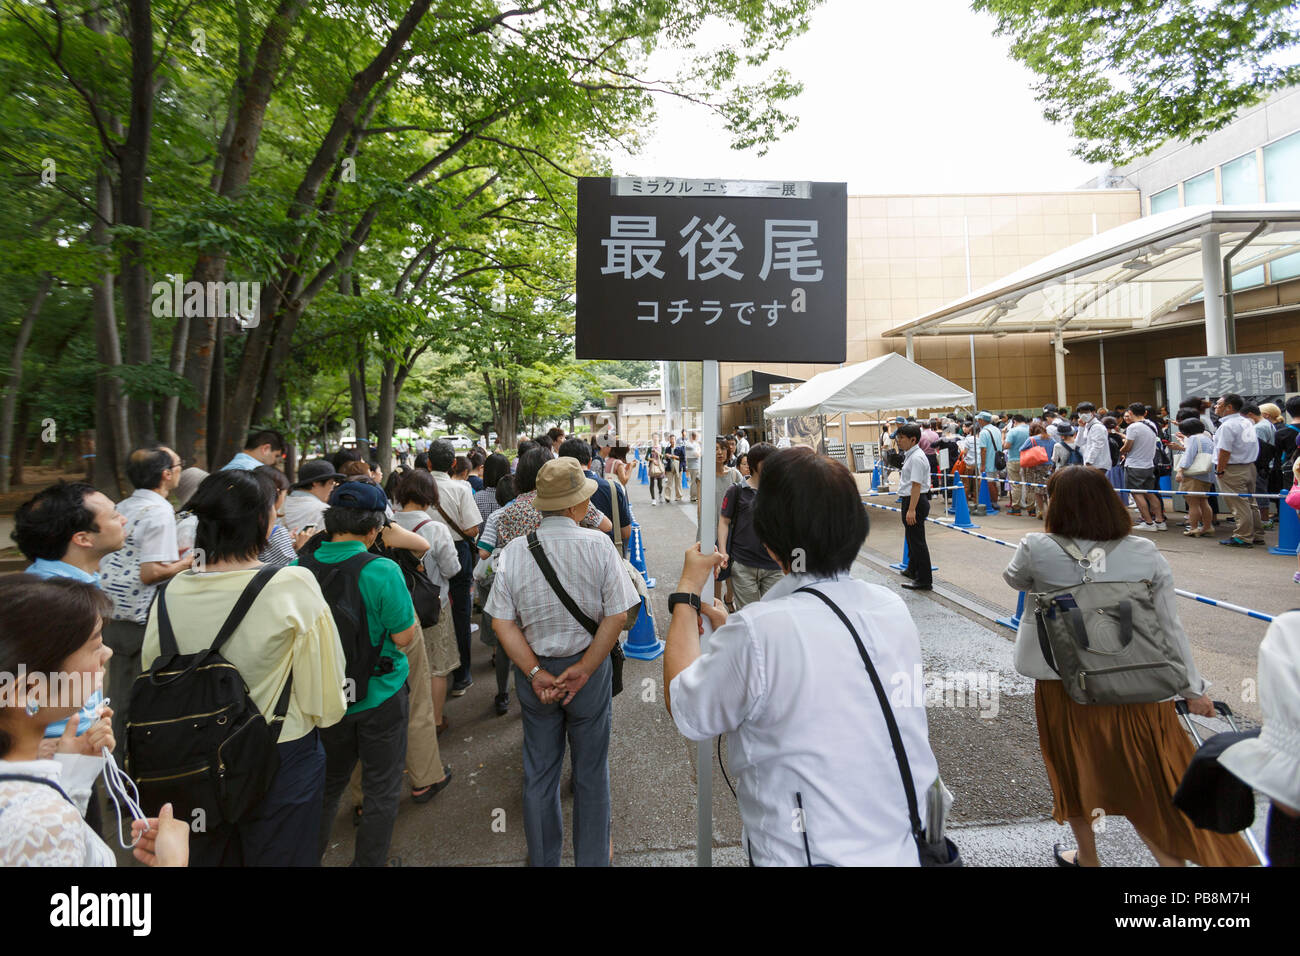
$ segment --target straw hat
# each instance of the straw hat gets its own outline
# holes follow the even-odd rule
[[[578,459],[564,457],[547,461],[537,474],[536,483],[537,495],[533,502],[534,508],[540,512],[566,510],[591,498],[598,486],[596,481],[586,477]]]
[[[1258,693],[1264,720],[1261,735],[1231,745],[1219,756],[1219,763],[1242,781],[1274,800],[1292,808],[1300,808],[1300,612],[1289,612],[1278,616],[1270,626],[1258,651]]]

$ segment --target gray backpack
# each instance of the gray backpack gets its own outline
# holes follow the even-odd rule
[[[1177,695],[1189,685],[1185,665],[1159,622],[1154,605],[1154,593],[1152,581],[1102,582],[1093,581],[1093,561],[1073,542],[1054,535],[1046,535],[1080,566],[1082,581],[1077,585],[1032,594],[1039,644],[1046,662],[1060,677],[1069,696],[1079,704],[1128,704],[1161,701]],[[1114,541],[1101,546],[1106,555],[1120,542]]]

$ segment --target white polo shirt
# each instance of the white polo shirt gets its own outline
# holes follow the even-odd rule
[[[1234,413],[1220,419],[1219,427],[1214,437],[1215,442],[1214,449],[1216,469],[1219,452],[1226,449],[1229,453],[1228,465],[1254,463],[1259,453],[1258,437],[1253,423],[1239,413]]]
[[[838,605],[854,625],[888,693],[910,765],[923,826],[926,821],[925,793],[939,773],[929,742],[923,690],[910,686],[922,674],[918,632],[902,599],[886,588],[841,575],[828,579],[800,573],[783,577],[761,600],[734,614],[709,640],[708,651],[675,677],[670,685],[671,713],[681,734],[698,742],[728,732],[728,760],[736,776],[740,811],[755,865],[807,866],[796,800],[801,799],[811,861],[846,866],[919,866],[903,785],[879,702],[851,635],[833,611],[813,595],[792,593],[801,586],[813,585]]]

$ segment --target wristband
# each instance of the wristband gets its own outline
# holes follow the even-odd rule
[[[697,614],[701,612],[701,600],[699,594],[688,592],[675,592],[669,596],[668,605],[671,616],[677,604],[688,604],[696,610]]]

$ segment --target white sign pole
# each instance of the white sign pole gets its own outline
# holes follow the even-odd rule
[[[700,468],[700,517],[698,530],[701,553],[708,554],[715,550],[718,515],[714,513],[715,490],[717,483],[715,450],[720,402],[719,364],[717,360],[703,360]],[[712,773],[713,751],[711,741],[701,741],[697,746],[697,867],[711,867],[712,831]],[[706,652],[711,628],[706,617],[701,642],[701,654]],[[701,603],[714,601],[712,578],[701,595]]]

